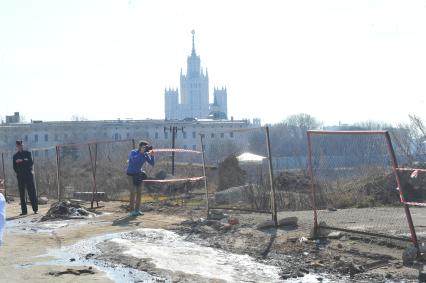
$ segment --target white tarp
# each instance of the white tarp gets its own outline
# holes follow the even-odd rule
[[[237,160],[241,163],[247,163],[258,164],[262,164],[263,160],[267,158],[266,157],[250,153],[246,152],[238,156],[237,155]]]
[[[2,193],[0,193],[0,246],[2,245],[3,241],[3,234],[5,226],[6,220],[6,202],[4,197]]]

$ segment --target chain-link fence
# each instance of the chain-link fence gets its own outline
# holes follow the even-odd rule
[[[1,175],[4,180],[5,180],[4,184],[5,190],[5,195],[6,199],[9,196],[15,196],[13,197],[19,196],[19,194],[16,175],[13,169],[13,162],[12,160],[14,152],[10,151],[6,151],[1,153]]]
[[[129,197],[128,179],[126,175],[128,153],[135,147],[135,141],[130,139],[128,140],[101,142],[88,144],[90,148],[89,153],[91,159],[92,177],[96,186],[94,189],[97,192],[101,192],[105,193],[104,198],[111,200],[123,200],[128,201]]]
[[[90,144],[69,144],[65,145],[57,145],[58,155],[58,167],[57,167],[59,179],[59,192],[58,194],[60,199],[64,199],[81,198],[77,195],[80,193],[93,193],[95,184],[93,177],[93,170]]]
[[[136,147],[135,140],[128,140],[95,142],[86,144],[58,145],[58,174],[59,178],[60,198],[75,198],[93,202],[103,200],[109,200],[128,201],[133,186],[130,178],[126,173],[129,152]],[[154,147],[155,167],[145,163],[143,169],[149,177],[143,183],[143,203],[154,203],[165,202],[170,205],[205,206],[205,191],[203,167],[200,151],[181,149],[158,149]]]
[[[400,181],[400,186],[402,187],[403,197],[402,198],[404,205],[409,206],[416,235],[418,239],[424,242],[426,239],[426,217],[425,213],[426,201],[426,171],[424,162],[414,162],[413,164],[401,166],[397,168]]]
[[[200,208],[205,207],[206,203],[204,179],[203,166],[201,152],[194,150],[178,149],[154,149],[155,155],[155,166],[145,165],[144,169],[147,174],[148,179],[144,181],[144,189],[146,201],[159,202],[164,202],[169,205],[178,206],[198,207]]]
[[[35,185],[38,196],[46,196],[49,198],[58,198],[58,184],[56,147],[50,147],[46,148],[31,149],[31,151],[34,164],[33,166],[34,178]]]
[[[206,168],[215,168],[215,174],[207,174],[209,202],[209,209],[221,209],[241,211],[270,213],[274,215],[274,193],[270,182],[272,175],[268,147],[268,129],[262,126],[261,128],[237,129],[233,131],[215,132],[205,133],[201,135],[201,141],[205,156]]]
[[[312,186],[313,207],[315,214],[315,227],[320,229],[325,228],[374,235],[389,238],[415,240],[415,234],[410,223],[411,216],[409,208],[405,208],[401,203],[404,188],[399,185],[400,179],[396,171],[397,163],[388,133],[383,131],[367,132],[356,132],[308,131],[309,162]]]

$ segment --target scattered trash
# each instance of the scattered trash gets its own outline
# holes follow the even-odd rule
[[[298,241],[300,242],[298,243],[303,243],[308,241],[309,240],[305,237],[301,237],[301,239],[300,237]]]
[[[86,269],[73,269],[69,268],[64,271],[49,272],[48,274],[56,277],[67,274],[76,275],[78,276],[84,274],[95,274],[95,273],[92,268],[93,267],[89,267]]]
[[[94,215],[94,213],[88,211],[76,203],[65,200],[58,202],[54,203],[46,214],[46,215],[41,218],[41,222],[42,221],[61,219],[80,219],[89,217]]]

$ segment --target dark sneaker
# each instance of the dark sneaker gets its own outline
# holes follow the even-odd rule
[[[27,212],[24,213],[23,211],[19,216],[22,216],[27,215]]]

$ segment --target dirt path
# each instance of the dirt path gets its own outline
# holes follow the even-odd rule
[[[112,282],[105,273],[95,268],[91,269],[87,266],[63,265],[43,265],[54,258],[43,257],[49,249],[57,249],[63,246],[68,246],[91,237],[118,232],[134,231],[139,228],[162,228],[174,231],[183,236],[187,240],[205,246],[223,250],[237,254],[247,254],[267,264],[279,267],[283,278],[299,278],[307,275],[315,277],[333,278],[340,282],[383,282],[388,279],[392,282],[415,282],[418,272],[415,268],[403,267],[401,257],[403,249],[384,243],[375,244],[368,239],[357,238],[352,236],[341,235],[334,239],[327,239],[317,242],[306,239],[312,226],[312,211],[282,212],[279,218],[294,216],[298,218],[298,226],[287,229],[270,229],[262,230],[256,229],[256,225],[263,221],[270,219],[270,215],[227,212],[239,220],[239,224],[231,226],[222,221],[203,221],[204,211],[163,205],[155,207],[153,211],[137,218],[129,218],[120,203],[116,202],[103,203],[99,211],[103,215],[88,219],[39,222],[40,218],[47,212],[49,205],[40,206],[40,214],[17,218],[11,217],[19,214],[19,205],[13,201],[7,208],[8,223],[5,235],[5,245],[0,248],[0,272],[3,282]],[[347,215],[360,219],[356,214],[365,215],[363,209],[332,212],[328,218],[337,221],[346,221]],[[418,223],[426,221],[420,210],[413,213]],[[392,212],[393,208],[377,209],[383,217]],[[114,253],[105,255],[107,262],[115,257]],[[126,261],[133,262],[130,257]]]
[[[0,271],[2,282],[58,282],[60,277],[60,282],[111,282],[103,272],[85,267],[54,266],[36,265],[51,259],[42,256],[49,249],[59,248],[63,245],[69,245],[90,237],[109,233],[127,231],[142,227],[153,228],[163,228],[169,225],[179,223],[185,219],[176,216],[165,217],[154,213],[147,213],[141,217],[129,219],[126,214],[119,207],[120,203],[108,203],[100,210],[108,214],[88,220],[54,221],[54,224],[67,225],[61,228],[39,231],[37,226],[33,226],[36,220],[40,219],[48,210],[48,205],[40,206],[39,215],[31,215],[21,218],[12,217],[20,214],[17,202],[12,202],[7,208],[8,222],[14,225],[6,229],[4,240],[5,244],[0,249]],[[69,268],[73,268],[67,272],[75,274],[62,274]]]

